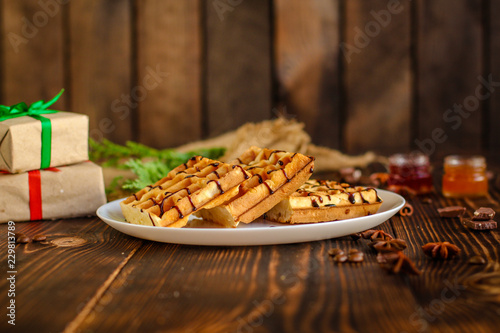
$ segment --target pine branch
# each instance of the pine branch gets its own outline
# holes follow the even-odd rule
[[[90,159],[100,164],[104,167],[114,167],[131,170],[138,177],[135,179],[115,179],[108,188],[109,191],[111,187],[116,189],[121,186],[123,190],[136,191],[154,183],[168,174],[169,171],[185,162],[191,157],[199,155],[212,159],[217,159],[225,153],[225,148],[215,148],[201,149],[184,153],[171,149],[158,150],[136,142],[129,141],[124,145],[117,144],[105,139],[100,142],[89,139],[90,153]],[[147,163],[142,159],[148,159]],[[108,194],[112,195],[112,191]]]

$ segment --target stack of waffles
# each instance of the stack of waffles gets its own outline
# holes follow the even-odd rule
[[[190,215],[194,214],[208,221],[214,222],[226,227],[236,227],[240,222],[249,223],[265,215],[276,222],[295,223],[329,221],[342,218],[350,218],[375,213],[381,202],[375,190],[358,187],[351,187],[346,184],[337,185],[331,182],[308,181],[314,169],[314,158],[297,153],[255,147],[251,147],[238,158],[230,163],[225,163],[197,156],[169,172],[165,177],[154,184],[143,189],[121,202],[122,211],[127,221],[136,224],[166,227],[183,227],[188,223]],[[310,205],[304,210],[306,203],[295,200],[307,196],[315,196],[317,205],[313,204],[311,198],[306,198]],[[345,210],[344,206],[349,207],[349,213],[342,216],[338,213],[340,208]],[[323,213],[327,210],[331,215]]]

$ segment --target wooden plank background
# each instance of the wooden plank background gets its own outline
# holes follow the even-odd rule
[[[346,1],[345,14],[346,21],[345,40],[343,49],[345,69],[345,110],[346,118],[344,139],[348,151],[361,151],[365,149],[376,149],[382,147],[394,151],[406,151],[410,145],[411,91],[410,46],[410,1],[403,1],[395,8],[389,8],[387,0],[366,1],[360,0]],[[353,54],[349,52],[349,47],[356,48]]]
[[[90,117],[92,131],[90,135],[97,140],[102,136],[114,141],[120,141],[134,139],[132,132],[130,107],[121,99],[121,95],[130,93],[130,87],[132,82],[131,53],[131,25],[130,0],[126,1],[73,0],[68,5],[68,18],[70,42],[70,82],[68,87],[71,98],[70,110],[87,113]],[[107,29],[102,28],[107,25]]]
[[[216,135],[236,128],[250,121],[254,122],[269,118],[271,114],[272,101],[271,76],[271,39],[270,2],[266,0],[256,0],[252,1],[231,1],[238,6],[231,6],[229,1],[226,5],[233,10],[222,12],[216,5],[216,1],[204,1],[205,16],[203,29],[205,36],[205,51],[204,56],[205,72],[204,85],[206,101],[206,132],[211,135]]]
[[[476,89],[479,83],[477,77],[482,75],[483,44],[481,30],[481,0],[458,1],[449,0],[426,1],[422,0],[417,2],[418,37],[417,46],[418,105],[417,109],[420,144],[426,150],[441,146],[449,150],[457,150],[464,147],[473,150],[481,149],[481,131],[482,103],[475,97]],[[444,133],[441,135],[433,135],[440,132]]]
[[[131,90],[131,95],[138,103],[138,140],[146,144],[167,147],[174,146],[200,138],[201,132],[201,53],[202,47],[200,19],[201,6],[198,0],[179,1],[173,0],[136,1],[137,23],[137,80]],[[157,78],[152,80],[148,85],[148,77]],[[137,94],[133,93],[136,88]],[[156,72],[157,76],[151,73]]]
[[[486,40],[487,46],[487,61],[488,59],[486,74],[491,73],[496,82],[500,81],[500,18],[497,14],[500,10],[500,1],[491,1],[486,8],[484,17],[487,22],[489,20],[488,29],[488,40]],[[489,146],[492,151],[500,151],[500,132],[495,125],[500,124],[500,93],[497,93],[492,96],[488,111],[489,117],[486,119],[485,128],[488,132]]]
[[[31,102],[52,97],[63,87],[67,91],[54,107],[89,114],[91,121],[91,136],[96,139],[104,137],[120,143],[133,140],[157,147],[172,147],[232,130],[246,122],[270,119],[280,112],[304,122],[313,142],[352,153],[374,150],[383,153],[403,152],[418,149],[436,156],[462,151],[499,152],[500,96],[499,86],[484,101],[477,98],[476,91],[486,94],[478,77],[500,81],[500,25],[498,0],[379,0],[367,2],[360,0],[257,0],[194,0],[180,1],[92,0],[0,1],[1,33],[0,60],[0,104],[10,105],[22,101]]]
[[[305,122],[307,131],[312,137],[315,143],[328,146],[339,147],[342,131],[340,124],[339,53],[338,45],[340,40],[339,21],[339,0],[321,0],[308,1],[294,0],[276,0],[275,5],[275,73],[277,81],[277,97],[281,108],[286,108],[286,112],[295,115],[299,121]]]

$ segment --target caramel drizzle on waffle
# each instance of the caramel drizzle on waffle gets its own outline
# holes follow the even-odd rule
[[[347,194],[349,203],[353,205],[356,204],[355,194],[358,193],[361,199],[361,204],[367,204],[374,203],[365,199],[362,192],[373,191],[376,189],[359,186],[353,186],[347,183],[339,183],[334,181],[318,180],[308,180],[295,192],[290,196],[297,197],[311,197],[311,205],[314,207],[332,207],[336,205],[330,204],[320,205],[327,199],[328,203],[332,200],[332,196],[336,196],[340,194]],[[376,203],[383,202],[376,193]]]
[[[255,156],[249,155],[238,158],[235,165],[243,167],[251,176],[249,180],[245,181],[242,187],[243,192],[246,192],[253,188],[262,184],[267,187],[270,194],[273,194],[282,184],[276,184],[271,181],[274,172],[281,172],[288,183],[296,175],[294,174],[288,175],[285,169],[288,164],[292,162],[297,153],[292,153],[279,150],[262,149],[255,154]]]
[[[163,219],[174,222],[178,219],[181,219],[199,209],[205,202],[197,204],[193,202],[192,195],[213,183],[218,187],[219,195],[227,191],[223,187],[219,180],[233,169],[242,167],[235,165],[231,165],[199,156],[194,156],[185,163],[170,171],[165,177],[154,184],[143,189],[126,199],[124,203],[131,206]],[[181,208],[181,200],[186,198],[189,202],[189,205],[184,204]],[[242,170],[243,174],[246,180],[249,176]]]

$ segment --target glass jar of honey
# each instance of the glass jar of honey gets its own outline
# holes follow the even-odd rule
[[[412,153],[410,154],[396,154],[389,157],[389,166],[390,172],[388,184],[410,188],[418,194],[423,194],[431,192],[433,189],[433,183],[430,165],[428,156],[421,153]]]
[[[480,156],[465,156],[451,155],[444,158],[444,174],[442,180],[442,192],[445,197],[450,197],[454,198],[461,197],[471,197],[486,196],[488,193],[488,180],[486,174],[486,161],[484,157]]]

